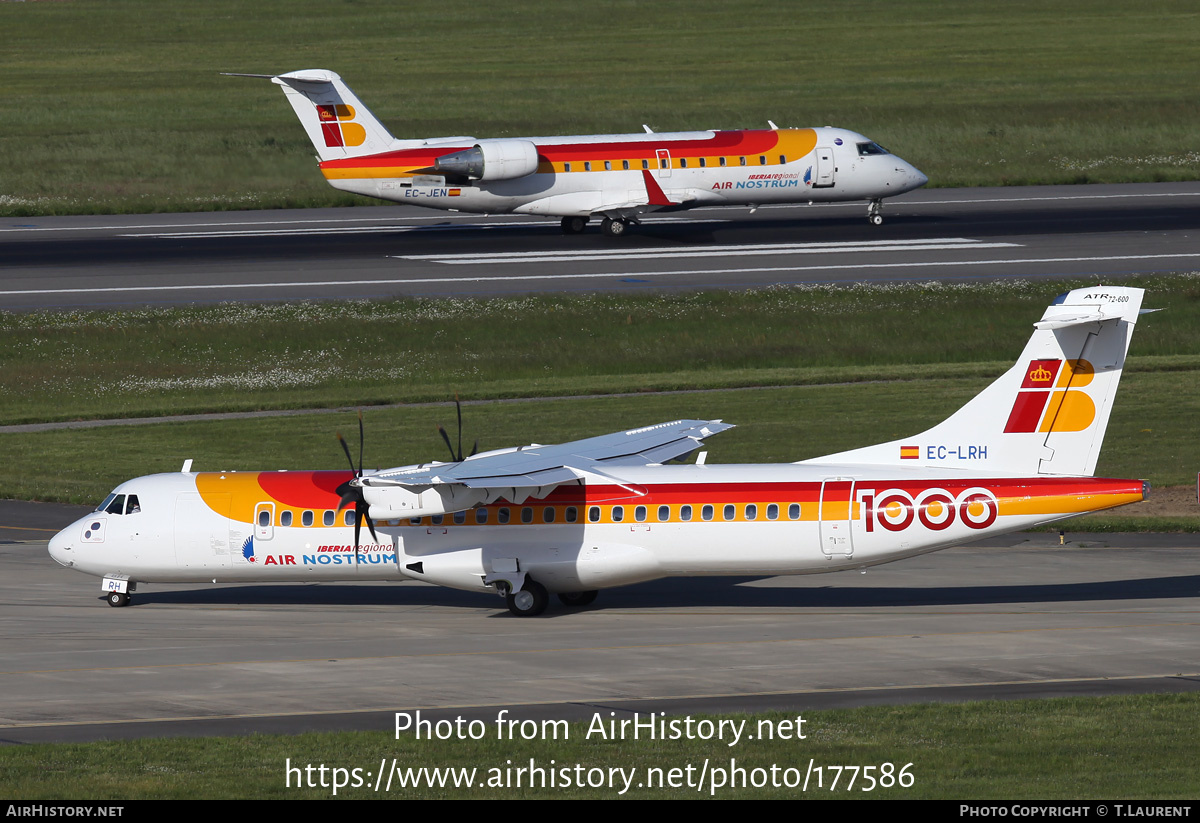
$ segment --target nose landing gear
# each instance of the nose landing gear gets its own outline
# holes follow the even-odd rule
[[[871,199],[869,203],[867,215],[867,219],[870,224],[874,226],[880,226],[883,222],[883,218],[881,213],[882,203],[882,199]]]

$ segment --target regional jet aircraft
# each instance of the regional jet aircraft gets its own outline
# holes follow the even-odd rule
[[[119,485],[94,512],[56,534],[48,551],[62,565],[102,578],[110,605],[125,606],[138,584],[162,582],[241,582],[416,580],[502,596],[515,616],[539,615],[553,593],[567,606],[588,605],[600,589],[673,576],[803,574],[858,569],[1144,499],[1147,485],[1139,480],[1092,477],[1143,296],[1140,288],[1096,287],[1063,293],[1047,308],[1016,364],[951,417],[923,434],[796,463],[733,465],[676,462],[731,425],[718,420],[677,420],[553,446],[536,444],[466,456],[451,446],[451,460],[375,471],[356,469],[344,443],[350,471],[191,472],[189,459],[182,471],[138,478]],[[372,539],[362,543],[364,521]]]
[[[881,200],[918,188],[928,181],[923,173],[863,135],[838,128],[771,129],[654,133],[648,128],[637,134],[475,139],[471,137],[396,139],[332,70],[305,70],[279,75],[236,75],[269,78],[283,89],[317,151],[321,171],[332,187],[349,192],[435,209],[488,214],[512,213],[560,217],[564,233],[580,233],[591,219],[599,218],[604,235],[621,237],[643,214],[712,206],[867,201],[869,223],[882,225]]]

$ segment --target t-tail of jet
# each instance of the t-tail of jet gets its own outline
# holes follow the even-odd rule
[[[925,432],[906,439],[818,458],[806,463],[888,465],[966,470],[1011,476],[1050,475],[1093,475],[1143,296],[1143,289],[1100,286],[1074,290],[1060,296],[1048,307],[1016,364],[947,420]]]
[[[281,86],[319,155],[321,161],[349,158],[373,154],[389,150],[396,141],[389,132],[360,101],[336,73],[328,70],[302,70],[271,77],[272,82]]]

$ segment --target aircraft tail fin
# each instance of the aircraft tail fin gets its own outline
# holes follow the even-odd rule
[[[362,103],[336,73],[328,70],[302,70],[272,77],[272,82],[281,86],[319,155],[321,161],[340,159],[372,154],[388,150],[395,141],[387,129]]]
[[[925,432],[905,439],[819,458],[804,463],[888,465],[981,471],[1019,476],[1042,475],[1093,475],[1143,296],[1142,288],[1100,286],[1074,290],[1060,296],[1048,307],[1016,364],[948,419]]]

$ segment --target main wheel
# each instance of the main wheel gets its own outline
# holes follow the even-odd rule
[[[599,591],[593,590],[588,591],[559,593],[557,598],[565,605],[572,607],[580,607],[588,605],[595,601]]]
[[[526,577],[523,588],[515,593],[509,591],[506,597],[508,609],[513,615],[521,617],[537,616],[544,612],[548,604],[548,593],[544,587],[531,578]]]
[[[561,229],[564,234],[577,234],[583,232],[588,222],[588,218],[579,216],[571,216],[567,217],[563,217],[561,221]]]
[[[128,605],[130,598],[127,593],[112,591],[107,596],[107,600],[110,606],[115,607],[123,607]]]
[[[606,236],[614,238],[624,236],[628,229],[628,223],[624,220],[619,219],[605,218],[601,225],[602,233]]]

